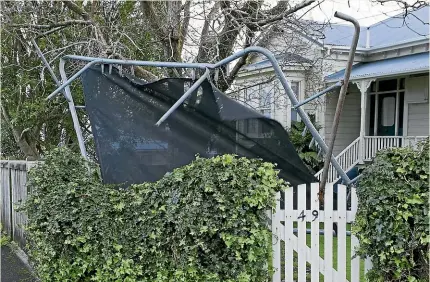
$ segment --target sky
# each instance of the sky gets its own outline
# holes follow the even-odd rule
[[[400,13],[403,11],[397,3],[390,2],[383,5],[375,3],[370,0],[326,0],[317,7],[313,9],[304,16],[305,19],[320,21],[325,21],[330,20],[331,23],[345,23],[344,21],[333,17],[335,11],[339,11],[349,15],[357,19],[361,26],[368,26]],[[415,0],[408,0],[405,2],[415,2]],[[299,2],[299,0],[294,0],[295,2]]]

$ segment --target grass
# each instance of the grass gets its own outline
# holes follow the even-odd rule
[[[348,281],[351,281],[351,237],[347,235],[346,240],[346,258],[347,256],[346,265],[346,272]],[[337,237],[333,237],[333,248],[332,252],[333,268],[337,270],[337,263],[338,265],[337,256],[338,255],[337,248],[338,241]],[[285,262],[284,255],[284,243],[282,240],[281,245],[281,277],[283,281],[285,279],[284,274],[284,266]],[[324,235],[319,235],[319,256],[324,260]],[[297,281],[298,277],[297,268],[298,260],[297,256],[297,252],[294,251],[293,260],[294,258],[294,280]],[[364,260],[360,260],[360,281],[365,281],[364,272]],[[309,248],[311,245],[311,234],[306,234],[306,242]],[[320,281],[323,282],[325,277],[320,273]],[[307,275],[307,281],[310,281],[310,272]],[[349,223],[346,230],[351,231]],[[310,269],[311,265],[307,262],[307,268]],[[322,227],[320,223],[320,228],[323,229],[324,227],[322,222]],[[306,228],[310,228],[309,224]]]

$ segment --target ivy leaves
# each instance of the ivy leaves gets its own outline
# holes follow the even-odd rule
[[[133,185],[126,189],[101,184],[97,176],[88,174],[84,160],[67,149],[56,149],[47,156],[44,163],[31,171],[29,186],[34,192],[23,207],[29,216],[28,237],[30,257],[40,278],[44,281],[170,281],[231,281],[268,281],[272,273],[267,260],[271,255],[271,235],[265,210],[275,207],[275,192],[285,188],[286,183],[278,178],[273,164],[227,155],[206,159],[197,157],[195,161],[168,174],[157,182]]]
[[[372,281],[427,281],[429,274],[428,269],[429,257],[428,248],[430,243],[428,206],[429,198],[428,190],[429,160],[429,142],[428,140],[419,145],[417,149],[407,148],[390,149],[379,153],[372,164],[366,167],[363,178],[360,182],[357,192],[360,202],[354,229],[360,242],[359,255],[371,257],[374,266],[367,276]]]

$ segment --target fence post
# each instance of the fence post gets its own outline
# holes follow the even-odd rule
[[[11,166],[10,162],[5,161],[1,163],[1,178],[2,176],[1,183],[1,219],[4,230],[11,239],[12,237],[12,221],[11,198]]]
[[[281,241],[281,237],[280,226],[281,228],[280,219],[280,202],[281,196],[279,191],[276,195],[276,209],[274,214],[272,210],[272,237],[273,259],[273,265],[274,271],[273,278],[273,282],[281,282]]]

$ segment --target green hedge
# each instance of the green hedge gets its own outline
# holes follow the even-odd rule
[[[367,167],[357,189],[359,204],[354,230],[360,242],[359,254],[364,257],[372,257],[373,268],[368,275],[369,281],[379,281],[383,282],[398,281],[428,281],[429,275],[429,244],[430,240],[429,227],[429,144],[427,140],[416,149],[408,148],[399,148],[386,150],[379,153],[372,164]]]
[[[45,158],[45,163],[30,171],[29,186],[35,191],[23,207],[29,217],[27,234],[30,258],[41,281],[205,281],[269,281],[272,270],[268,259],[271,255],[271,233],[268,229],[266,210],[275,205],[274,193],[285,188],[286,183],[279,179],[273,165],[260,161],[226,155],[208,159],[198,158],[190,164],[175,170],[157,182],[134,185],[126,189],[101,184],[97,175],[88,175],[85,161],[67,149],[57,149]]]

